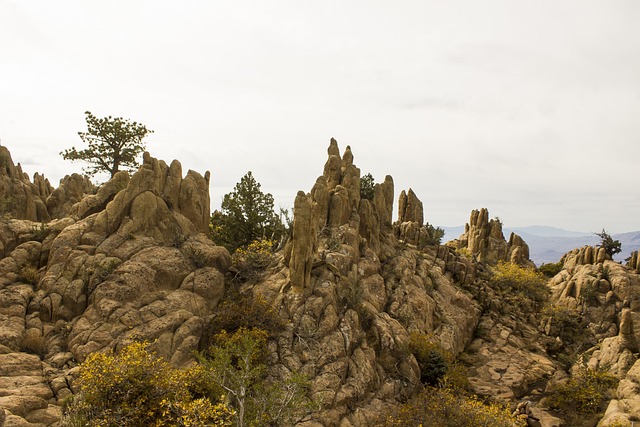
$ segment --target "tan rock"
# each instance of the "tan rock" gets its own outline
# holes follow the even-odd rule
[[[413,190],[409,189],[407,193],[403,190],[399,197],[398,220],[400,223],[407,222],[416,222],[418,226],[422,226],[424,222],[423,204],[417,197]]]
[[[88,177],[75,173],[74,174],[65,176],[60,182],[59,187],[53,191],[46,199],[46,206],[49,213],[52,218],[61,218],[67,215],[73,205],[81,201],[85,195],[93,194],[95,188]]]
[[[296,197],[294,205],[294,217],[292,239],[292,252],[289,266],[291,271],[291,283],[298,290],[302,289],[309,284],[315,246],[316,233],[314,225],[313,208],[311,198],[303,192],[299,191]]]
[[[330,199],[328,222],[328,226],[333,227],[338,227],[349,222],[351,215],[351,205],[349,197],[349,193],[347,189],[341,185],[337,185]]]

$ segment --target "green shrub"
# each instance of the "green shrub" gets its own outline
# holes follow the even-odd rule
[[[373,200],[374,196],[374,191],[375,185],[374,178],[371,173],[368,173],[360,178],[360,195],[361,199]]]
[[[420,242],[420,246],[429,245],[440,245],[445,234],[445,232],[442,228],[438,227],[434,227],[434,226],[427,222],[424,227],[428,233],[424,236],[421,235]]]
[[[551,324],[554,330],[557,331],[558,335],[567,346],[583,340],[585,325],[583,325],[581,316],[577,311],[563,306],[550,306],[544,308],[542,311],[543,316],[550,318]]]
[[[35,226],[32,227],[32,232],[34,235],[34,239],[40,242],[41,242],[49,235],[50,231],[49,226],[42,222],[39,227]]]
[[[600,233],[592,233],[599,237],[600,237],[601,241],[599,246],[603,248],[609,257],[611,258],[622,251],[621,246],[621,242],[618,240],[614,240],[607,231],[603,228]]]
[[[605,409],[607,401],[613,396],[614,390],[618,383],[618,379],[605,369],[600,368],[596,369],[587,368],[583,368],[565,382],[557,385],[555,389],[548,397],[548,405],[553,409],[570,416],[585,416],[595,414]]]
[[[440,387],[446,388],[463,393],[470,393],[472,389],[469,379],[469,374],[468,370],[464,365],[457,361],[449,362],[446,374],[440,378],[439,383]]]
[[[547,277],[553,277],[559,273],[563,268],[563,264],[562,262],[558,262],[556,263],[547,263],[543,264],[538,268],[538,272],[542,273],[543,274]]]
[[[279,216],[274,210],[274,200],[272,194],[261,192],[261,185],[254,178],[250,170],[241,179],[230,193],[224,195],[220,211],[215,210],[210,219],[210,231],[212,239],[218,244],[225,246],[230,252],[234,252],[237,248],[246,247],[256,240],[267,239],[279,241],[282,236],[288,235],[287,225],[283,224],[282,211]]]
[[[421,380],[423,384],[434,386],[439,384],[440,380],[444,378],[448,371],[451,357],[438,345],[435,342],[431,336],[423,333],[416,332],[412,332],[410,336],[409,345],[409,350],[414,356],[420,368],[421,374]]]

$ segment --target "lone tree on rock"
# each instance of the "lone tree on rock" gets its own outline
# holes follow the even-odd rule
[[[137,157],[145,151],[145,145],[142,141],[147,135],[154,132],[144,125],[122,118],[109,116],[99,119],[90,112],[86,111],[87,132],[77,132],[83,142],[87,144],[87,148],[80,150],[73,147],[60,153],[65,160],[81,160],[90,164],[84,171],[87,175],[92,176],[101,172],[108,172],[112,178],[119,170],[134,170],[138,165]]]
[[[606,253],[612,258],[616,254],[620,253],[622,249],[621,248],[621,243],[619,240],[615,240],[611,237],[609,233],[603,228],[600,233],[596,232],[594,234],[601,238],[600,247],[604,248]]]

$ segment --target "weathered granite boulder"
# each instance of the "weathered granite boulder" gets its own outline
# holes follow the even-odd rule
[[[604,261],[612,259],[607,254],[603,247],[589,246],[585,246],[573,250],[564,255],[561,259],[565,269],[572,270],[577,266],[595,264],[602,264]]]
[[[49,215],[53,218],[61,218],[69,215],[72,206],[80,201],[87,195],[95,193],[95,187],[90,181],[88,177],[73,173],[75,174],[65,176],[60,182],[59,187],[53,190],[46,200],[46,204]]]

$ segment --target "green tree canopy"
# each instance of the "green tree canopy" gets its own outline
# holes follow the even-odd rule
[[[621,248],[621,243],[619,240],[615,240],[611,237],[609,233],[603,228],[600,233],[593,233],[601,238],[600,247],[604,248],[606,253],[612,258],[616,254],[620,253],[622,249]]]
[[[361,177],[360,184],[360,194],[361,198],[369,200],[373,200],[374,194],[375,183],[373,175],[370,172]]]
[[[248,245],[253,241],[264,238],[275,240],[279,239],[285,232],[285,227],[279,217],[274,210],[274,200],[272,194],[261,192],[261,185],[254,178],[250,170],[235,186],[233,190],[224,196],[221,206],[221,211],[215,211],[211,218],[211,228],[214,241],[225,246],[231,251]]]
[[[77,132],[81,139],[89,147],[79,150],[75,146],[60,153],[65,160],[79,160],[87,162],[89,166],[84,169],[85,173],[91,176],[101,172],[108,172],[112,178],[120,169],[129,170],[135,169],[138,165],[138,156],[145,151],[145,145],[142,140],[153,131],[148,129],[145,125],[125,119],[110,116],[99,119],[90,112],[86,111],[87,132]]]

